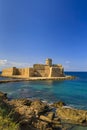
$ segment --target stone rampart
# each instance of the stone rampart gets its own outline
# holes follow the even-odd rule
[[[2,76],[11,76],[16,74],[16,67],[12,67],[14,68],[9,68],[3,69],[2,74]]]
[[[50,67],[50,73],[49,77],[59,77],[64,76],[63,69],[62,67]]]
[[[48,77],[50,72],[50,67],[48,65],[38,64],[34,64],[33,69],[34,67],[34,75],[38,77]]]

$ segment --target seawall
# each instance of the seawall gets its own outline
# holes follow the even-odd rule
[[[8,79],[0,80],[0,83],[5,83],[12,82],[16,82],[27,81],[31,81],[44,80],[72,80],[76,78],[75,76],[71,76],[59,77],[49,77],[51,78],[47,77],[31,77],[27,78],[22,76],[23,77],[19,76],[0,76],[3,77],[9,78]],[[9,79],[10,77],[12,79]]]

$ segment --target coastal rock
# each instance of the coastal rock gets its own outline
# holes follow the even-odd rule
[[[10,106],[8,101],[7,94],[5,93],[0,92],[0,109],[4,111],[5,111],[6,115],[7,114],[11,111],[12,107]],[[4,114],[4,116],[5,116],[5,115]]]
[[[34,100],[31,104],[31,109],[32,107],[35,112],[36,116],[38,116],[43,113],[49,111],[49,106],[45,103],[44,103],[40,100]]]
[[[7,94],[5,93],[0,92],[0,100],[8,99],[7,98]]]
[[[55,118],[55,113],[53,112],[49,112],[49,110],[50,110],[48,105],[40,100],[35,100],[31,101],[23,99],[16,99],[18,100],[14,100],[10,101],[10,105],[13,105],[15,109],[16,113],[19,113],[20,117],[18,117],[21,128],[22,126],[26,126],[29,125],[36,128],[40,130],[55,130],[57,127],[57,129],[61,128],[61,124],[60,120],[56,117]]]
[[[50,120],[53,120],[55,116],[55,113],[53,112],[49,112],[47,116]]]
[[[62,130],[61,127],[62,129],[62,125],[57,121],[58,122],[53,122],[55,121],[50,119],[46,116],[42,115],[41,114],[39,118],[36,122],[36,125],[34,120],[33,124],[35,127],[40,129],[41,130]]]
[[[32,101],[25,99],[15,99],[17,100],[12,100],[8,103],[12,106],[13,106],[15,112],[19,114],[17,115],[20,115],[20,119],[19,117],[20,120],[18,121],[22,122],[26,122],[26,119],[28,123],[30,123],[32,119],[35,115],[34,110],[33,112],[33,108],[32,110],[30,106],[31,102]],[[15,115],[14,114],[14,116],[15,116]]]
[[[71,108],[67,108],[61,107],[63,108],[58,108],[56,111],[57,115],[62,119],[70,121],[72,123],[80,124],[85,123],[87,122],[86,115],[87,115],[87,111],[79,110]]]
[[[52,106],[57,108],[62,107],[67,105],[62,101],[59,101],[54,103],[53,102]]]
[[[65,103],[61,102],[54,103],[54,107],[52,107],[48,104],[43,102],[40,100],[21,99],[10,100],[10,102],[7,97],[4,93],[1,92],[0,95],[1,98],[0,103],[0,107],[5,108],[6,111],[8,112],[9,118],[12,118],[12,120],[20,124],[20,130],[65,130],[69,129],[62,125],[62,121],[64,121],[73,125],[74,124],[78,124],[83,125],[87,124],[87,111],[83,110],[78,110],[73,108],[67,107],[66,108]],[[56,113],[55,110],[55,106],[56,108]]]
[[[24,106],[22,105],[29,106],[30,106],[32,102],[31,100],[27,99],[16,99],[12,100],[9,102],[10,104],[16,106],[14,107],[20,106]]]
[[[48,117],[43,115],[42,114],[39,118],[44,121],[50,122],[51,124],[52,120],[48,118],[50,117]]]

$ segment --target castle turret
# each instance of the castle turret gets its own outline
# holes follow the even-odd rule
[[[52,59],[48,59],[50,58],[46,59],[46,65],[51,66],[52,66]]]

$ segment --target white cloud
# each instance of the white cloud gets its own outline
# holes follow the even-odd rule
[[[0,60],[0,66],[3,66],[7,64],[7,60]]]
[[[70,61],[68,60],[64,62],[67,64],[70,64]]]
[[[3,68],[12,67],[25,67],[32,66],[28,63],[22,63],[11,61],[9,61],[5,59],[2,60],[1,58],[0,63],[0,67],[1,71]]]

